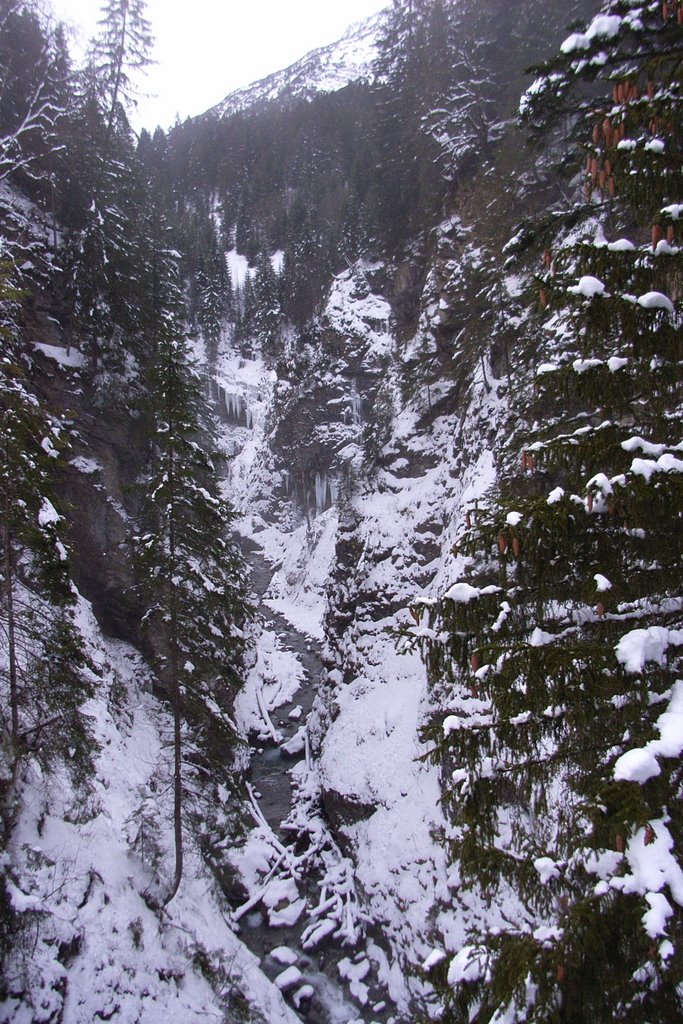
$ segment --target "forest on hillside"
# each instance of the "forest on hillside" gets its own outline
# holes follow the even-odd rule
[[[306,949],[349,953],[331,961],[363,1021],[465,1024],[670,1024],[683,1010],[683,876],[681,863],[683,390],[681,386],[683,2],[628,0],[481,2],[473,0],[393,0],[379,24],[375,60],[366,77],[333,92],[286,93],[225,115],[219,108],[166,129],[134,133],[129,122],[153,42],[143,0],[105,0],[98,31],[81,63],[73,61],[65,30],[38,0],[0,0],[0,1020],[75,1024],[89,1018],[68,993],[101,924],[84,917],[103,878],[95,857],[82,878],[40,847],[59,817],[87,847],[95,824],[107,815],[108,744],[133,735],[144,704],[164,771],[142,783],[123,833],[138,914],[123,926],[135,956],[179,914],[192,931],[193,883],[206,872],[232,942],[242,916],[262,901],[272,919],[309,872]],[[297,751],[314,781],[296,791],[312,816],[259,868],[234,866],[253,836],[252,737],[235,711],[266,651],[264,621],[247,564],[254,520],[272,542],[271,570],[319,589],[322,678]],[[425,854],[434,872],[417,921],[387,867],[379,884],[368,870],[384,849],[365,824],[403,806],[373,795],[373,779],[346,793],[328,763],[345,723],[363,766],[377,730],[394,731],[385,693],[399,650],[422,676],[402,800],[421,808],[423,770],[439,787]],[[254,989],[198,936],[154,976],[159,1009],[180,977],[200,978],[205,1005],[225,1020],[323,1020],[306,979]],[[131,982],[140,1006],[127,1012],[117,959],[103,973],[101,1019],[151,1021],[146,982]],[[414,480],[416,489],[394,535],[382,502]],[[376,685],[385,726],[344,717]],[[384,996],[368,999],[365,964]],[[322,565],[321,536],[335,529]]]

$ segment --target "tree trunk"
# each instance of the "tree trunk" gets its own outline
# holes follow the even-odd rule
[[[109,148],[113,132],[114,125],[123,69],[127,31],[127,23],[128,7],[126,3],[123,8],[123,21],[120,32],[120,39],[118,51],[116,55],[116,70],[114,78],[110,108],[103,152],[105,158],[108,154]]]
[[[9,500],[6,494],[4,513],[5,520],[4,527],[4,537],[5,571],[7,594],[7,613],[8,621],[7,628],[10,694],[11,730],[12,741],[16,745],[19,733],[18,690],[18,675],[16,651],[15,617],[13,587],[14,583],[14,571],[12,554],[11,537],[9,526]]]
[[[171,578],[170,607],[171,625],[170,647],[171,651],[171,676],[174,729],[174,815],[175,874],[172,887],[164,902],[166,906],[175,896],[181,883],[183,871],[182,802],[183,793],[182,786],[181,707],[179,654],[177,587],[175,582],[176,560],[176,544],[174,514],[174,453],[171,445],[168,464],[169,480],[169,503],[170,507],[169,528],[169,547]]]

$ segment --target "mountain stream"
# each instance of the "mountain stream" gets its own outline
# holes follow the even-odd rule
[[[264,600],[273,572],[257,545],[246,538],[241,544],[251,570],[252,589],[258,599],[263,629],[276,633],[281,649],[296,657],[304,673],[299,688],[285,703],[269,708],[260,701],[266,735],[250,736],[252,753],[247,786],[256,835],[267,851],[269,870],[261,874],[259,888],[250,887],[250,898],[236,911],[241,937],[261,960],[262,969],[280,989],[301,1020],[314,1024],[379,1024],[392,1020],[386,998],[376,981],[374,967],[367,955],[353,888],[351,864],[340,851],[321,812],[314,765],[311,761],[306,728],[323,672],[318,643],[299,632]]]

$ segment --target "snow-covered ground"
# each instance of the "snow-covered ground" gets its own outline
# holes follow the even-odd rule
[[[36,760],[25,760],[18,788],[19,814],[8,843],[10,901],[25,923],[21,938],[3,966],[8,996],[0,1006],[0,1020],[16,1024],[60,1019],[65,1024],[92,1024],[93,1020],[114,1018],[127,1024],[217,1019],[248,1005],[265,1022],[296,1022],[277,987],[262,974],[258,961],[237,936],[229,908],[190,835],[186,835],[186,867],[178,895],[163,911],[153,901],[161,876],[168,876],[172,862],[171,747],[172,722],[150,690],[151,673],[138,653],[129,645],[103,638],[88,603],[79,598],[78,619],[97,684],[96,694],[85,706],[99,750],[95,774],[78,790],[67,772],[44,774]]]

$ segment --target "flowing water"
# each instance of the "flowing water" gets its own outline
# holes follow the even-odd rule
[[[359,960],[366,955],[356,947],[343,947],[338,939],[328,938],[313,949],[303,949],[302,936],[309,920],[306,914],[294,925],[274,928],[269,924],[266,909],[258,904],[240,920],[242,939],[261,958],[263,971],[274,981],[286,967],[270,955],[273,950],[285,946],[297,955],[296,965],[302,976],[285,996],[302,1020],[311,1024],[340,1024],[387,1021],[387,1014],[382,993],[368,976],[366,980],[370,990],[368,1004],[362,1007],[351,999],[339,977],[338,964],[343,959]],[[285,743],[296,733],[309,714],[318,691],[323,668],[317,642],[299,632],[280,614],[263,602],[273,572],[255,543],[243,539],[243,550],[251,569],[252,588],[259,601],[259,611],[265,627],[278,635],[282,648],[295,654],[304,672],[302,683],[290,701],[270,713],[272,721]],[[263,744],[260,740],[252,749],[249,781],[257,808],[280,843],[289,850],[296,851],[306,837],[283,826],[291,811],[294,792],[291,769],[307,757],[304,751],[291,757],[276,743]],[[303,876],[300,885],[311,907],[320,899],[320,885],[314,868]],[[293,720],[288,715],[296,706],[302,709],[301,717]],[[303,998],[296,998],[303,991]]]

